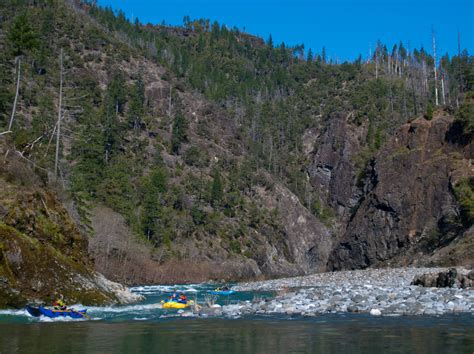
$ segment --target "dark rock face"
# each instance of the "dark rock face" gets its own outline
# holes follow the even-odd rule
[[[354,207],[360,197],[360,192],[356,186],[356,182],[354,162],[354,158],[360,149],[359,139],[365,137],[365,127],[356,128],[348,123],[348,115],[341,113],[337,113],[332,116],[327,129],[322,136],[312,158],[312,162],[308,169],[311,183],[313,187],[320,191],[322,198],[328,201],[331,206],[335,208],[340,216],[346,217],[350,208]]]
[[[461,233],[448,225],[457,225],[452,220],[459,219],[458,205],[453,192],[453,185],[458,178],[470,173],[469,162],[471,157],[468,148],[462,149],[444,140],[452,122],[452,117],[440,117],[430,121],[419,119],[402,127],[382,149],[377,156],[365,181],[366,195],[361,200],[338,244],[333,251],[329,259],[328,266],[329,270],[365,268],[374,265],[389,264],[388,261],[397,256],[400,264],[416,263],[419,256],[416,252],[425,254],[448,243]]]
[[[415,277],[411,284],[426,287],[436,287],[440,288],[445,287],[451,287],[466,288],[474,286],[474,271],[472,271],[466,275],[458,273],[457,269],[452,267],[452,269],[434,274],[426,274],[420,275]]]
[[[330,252],[332,248],[332,239],[330,230],[304,207],[296,196],[283,185],[276,183],[273,191],[269,192],[262,189],[257,190],[257,195],[262,201],[265,206],[270,209],[278,208],[283,211],[281,216],[284,227],[285,235],[284,243],[275,244],[274,242],[266,242],[265,251],[265,268],[262,268],[262,273],[276,276],[306,274],[314,272],[322,272],[326,270],[326,263]],[[287,249],[286,254],[283,254],[282,249]],[[277,254],[279,257],[272,257]]]

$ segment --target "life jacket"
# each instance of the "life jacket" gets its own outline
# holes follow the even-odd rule
[[[66,310],[67,307],[63,301],[59,299],[60,300],[57,300],[53,302],[53,306],[55,310]]]

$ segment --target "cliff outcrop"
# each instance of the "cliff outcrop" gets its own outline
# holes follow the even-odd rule
[[[330,270],[363,268],[376,265],[414,264],[418,265],[431,263],[472,265],[473,257],[473,237],[468,225],[463,225],[458,201],[454,190],[459,181],[472,175],[472,145],[459,145],[449,140],[449,133],[454,117],[441,113],[431,121],[420,118],[401,127],[382,148],[371,163],[364,182],[365,192],[354,209],[346,229],[330,257],[328,264]],[[448,256],[454,252],[458,255],[455,259]],[[440,251],[447,247],[451,248],[449,252]]]

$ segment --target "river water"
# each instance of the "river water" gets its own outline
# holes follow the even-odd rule
[[[364,314],[330,314],[310,318],[283,316],[255,316],[236,319],[216,318],[183,318],[174,310],[162,310],[156,305],[173,290],[183,290],[189,297],[202,301],[208,290],[213,289],[210,284],[179,286],[146,286],[133,288],[134,292],[143,294],[147,298],[141,303],[132,305],[111,307],[88,307],[89,320],[54,320],[43,318],[32,318],[24,310],[0,310],[0,353],[149,353],[284,353],[338,352],[343,353],[474,353],[474,314],[433,316],[390,316],[374,317]],[[272,293],[241,293],[217,299],[220,304],[232,303],[237,300],[250,300],[255,297],[269,297]]]

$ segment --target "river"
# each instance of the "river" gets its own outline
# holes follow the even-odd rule
[[[315,352],[328,353],[332,352],[353,353],[472,353],[474,349],[474,314],[454,314],[439,316],[389,316],[375,317],[365,314],[330,314],[307,318],[296,316],[256,316],[233,319],[219,318],[183,318],[174,310],[159,309],[157,304],[173,290],[182,290],[190,297],[202,301],[211,285],[200,284],[181,286],[146,286],[133,288],[134,292],[145,295],[146,299],[139,304],[111,307],[88,307],[91,320],[57,320],[32,318],[24,310],[0,310],[0,353],[153,353],[190,353],[306,353]],[[271,293],[254,293],[248,292],[219,299],[219,303],[224,304],[239,300],[250,300],[255,297],[270,297]]]

